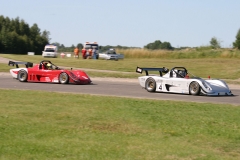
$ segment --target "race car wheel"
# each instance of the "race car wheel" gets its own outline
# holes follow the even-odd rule
[[[26,71],[24,70],[20,70],[18,73],[17,77],[20,82],[26,82],[28,77],[28,75]]]
[[[198,84],[199,83],[194,81],[190,83],[192,84],[189,85],[189,93],[192,95],[199,95],[200,93],[200,89],[201,91],[200,85]]]
[[[156,83],[154,79],[153,78],[149,78],[146,80],[145,87],[148,92],[155,92],[156,88]]]
[[[69,80],[69,78],[68,74],[63,72],[63,74],[62,72],[59,76],[59,82],[62,84],[67,84]]]

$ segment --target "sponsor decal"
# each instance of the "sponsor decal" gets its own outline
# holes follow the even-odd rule
[[[85,76],[81,76],[85,79],[89,79]]]
[[[57,82],[58,84],[59,81],[57,77],[56,77],[51,81],[53,82]]]
[[[50,78],[49,77],[45,77],[45,81],[47,82],[51,82]]]
[[[18,74],[18,71],[12,71],[13,73]]]
[[[142,70],[141,68],[137,68],[137,72],[140,72],[141,74]]]

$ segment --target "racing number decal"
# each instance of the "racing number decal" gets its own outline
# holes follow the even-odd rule
[[[160,84],[159,89],[162,90],[162,84]]]

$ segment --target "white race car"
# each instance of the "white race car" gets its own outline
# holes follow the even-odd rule
[[[189,73],[185,67],[175,67],[170,70],[164,67],[162,68],[143,68],[137,67],[136,70],[137,73],[141,73],[145,70],[146,76],[142,76],[138,77],[139,82],[141,86],[147,90],[149,92],[157,92],[178,93],[185,94],[198,95],[202,94],[203,95],[213,96],[224,95],[233,95],[227,84],[223,80],[215,79],[211,79],[205,80],[201,78],[197,77],[196,78],[193,74]],[[160,75],[149,75],[148,71],[158,71]]]

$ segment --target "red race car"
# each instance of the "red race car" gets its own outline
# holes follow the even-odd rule
[[[41,82],[56,83],[65,84],[69,83],[76,84],[91,84],[91,80],[87,74],[84,71],[80,70],[69,70],[63,69],[58,67],[49,61],[48,60],[44,60],[34,66],[33,67],[33,63],[29,62],[19,62],[9,61],[8,65],[11,66],[17,65],[15,69],[10,69],[10,72],[13,77],[17,79],[21,82]],[[22,64],[26,66],[26,68],[19,68],[19,64]]]

